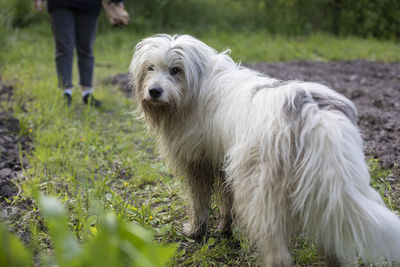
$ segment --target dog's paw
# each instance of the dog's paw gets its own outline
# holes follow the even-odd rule
[[[292,258],[289,251],[285,248],[280,248],[282,249],[274,250],[271,254],[270,250],[267,255],[261,257],[261,264],[262,266],[281,267],[289,267],[293,266]]]
[[[325,258],[325,266],[330,267],[338,267],[342,266],[342,265],[339,259],[334,255],[326,255]]]
[[[184,224],[183,222],[183,234],[187,237],[188,237],[197,241],[200,241],[205,234],[207,229],[207,227],[206,223],[205,223],[198,225],[193,225],[193,224],[189,222],[185,222]]]

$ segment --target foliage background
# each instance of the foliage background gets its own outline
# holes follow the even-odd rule
[[[364,37],[371,36],[382,38],[398,38],[400,34],[400,1],[394,0],[360,0],[356,1],[348,0],[217,0],[156,0],[150,1],[132,0],[126,2],[126,6],[133,15],[136,23],[140,27],[155,27],[159,29],[180,27],[184,26],[192,28],[211,28],[216,27],[226,30],[252,30],[262,28],[271,33],[276,33],[292,35],[296,34],[307,34],[313,32],[325,32],[340,35],[355,35]]]
[[[291,35],[307,34],[317,32],[331,33],[337,35],[344,36],[353,35],[363,37],[372,37],[388,39],[398,39],[400,35],[400,0],[261,0],[146,0],[126,0],[125,4],[133,19],[133,23],[129,27],[139,31],[157,30],[162,31],[177,29],[183,30],[187,29],[210,30],[217,28],[226,31],[250,31],[262,29],[270,33],[275,33]],[[32,0],[0,0],[0,39],[4,33],[4,28],[11,27],[23,27],[36,22],[47,19],[45,15],[32,11]],[[103,15],[100,22],[100,30],[107,29],[108,23]]]

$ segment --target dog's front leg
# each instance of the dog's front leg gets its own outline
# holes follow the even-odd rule
[[[227,237],[231,236],[232,232],[231,230],[232,218],[233,194],[232,196],[232,194],[231,189],[222,182],[222,185],[220,185],[219,192],[221,200],[220,209],[221,220],[218,225],[218,231]]]
[[[206,166],[200,166],[196,168],[192,168],[186,178],[186,185],[188,193],[189,207],[189,221],[183,224],[183,228],[185,235],[196,240],[200,240],[203,237],[207,230],[208,220],[208,210],[210,199],[213,189],[212,174],[208,172]]]

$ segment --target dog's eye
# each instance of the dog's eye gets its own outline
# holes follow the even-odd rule
[[[154,66],[152,65],[148,67],[148,71],[154,71]]]
[[[176,67],[174,67],[170,69],[170,74],[172,75],[176,75],[179,71],[180,73],[180,69]]]

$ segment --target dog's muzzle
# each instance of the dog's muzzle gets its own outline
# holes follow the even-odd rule
[[[163,92],[163,89],[159,87],[156,87],[149,89],[149,94],[153,101],[154,100],[158,100],[161,96]]]

